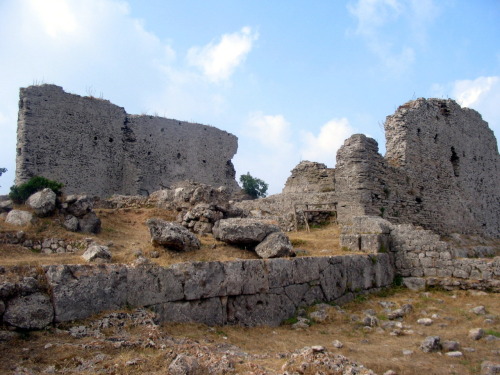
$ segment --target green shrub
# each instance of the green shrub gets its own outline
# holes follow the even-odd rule
[[[29,197],[31,195],[38,191],[42,190],[45,188],[49,188],[54,191],[58,195],[60,195],[63,184],[55,181],[50,180],[46,178],[38,176],[34,176],[27,182],[17,186],[15,185],[10,188],[9,196],[15,203],[20,204],[24,203]]]

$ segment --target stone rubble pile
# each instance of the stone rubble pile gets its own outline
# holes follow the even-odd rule
[[[255,250],[256,253],[262,258],[270,258],[288,256],[294,256],[293,248],[287,236],[282,232],[278,226],[267,220],[263,220],[247,218],[231,218],[219,220],[215,225],[213,229],[214,237],[219,240],[230,244]]]

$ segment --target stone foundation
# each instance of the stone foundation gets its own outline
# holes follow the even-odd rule
[[[297,308],[320,302],[347,302],[357,294],[367,292],[391,285],[394,277],[394,271],[388,254],[372,255],[353,255],[326,257],[283,258],[263,260],[248,260],[225,262],[203,262],[177,264],[167,268],[151,265],[130,266],[117,264],[87,265],[57,265],[40,268],[26,268],[21,272],[16,268],[17,281],[7,280],[5,275],[13,271],[8,268],[0,269],[0,299],[8,318],[12,301],[16,300],[16,309],[21,309],[18,295],[42,294],[48,296],[42,300],[52,304],[54,315],[53,322],[61,322],[83,319],[99,312],[127,307],[147,307],[153,309],[162,321],[187,322],[197,322],[212,325],[236,324],[252,326],[257,325],[278,325],[284,320],[293,316]],[[31,302],[24,307],[24,315],[35,315],[38,307]],[[14,320],[3,320],[3,324],[14,325]],[[32,287],[24,287],[25,283]]]

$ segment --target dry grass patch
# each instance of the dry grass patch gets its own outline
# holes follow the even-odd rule
[[[22,230],[31,238],[43,239],[48,238],[56,238],[68,241],[80,241],[90,237],[100,244],[109,245],[113,256],[112,263],[129,263],[134,261],[139,251],[153,262],[163,266],[168,266],[176,263],[198,261],[223,261],[243,259],[258,259],[257,255],[248,249],[235,247],[216,240],[210,235],[198,236],[202,245],[200,250],[188,252],[178,252],[165,249],[161,247],[155,247],[151,244],[149,230],[145,223],[149,218],[156,217],[169,221],[175,221],[177,212],[154,208],[95,209],[96,213],[101,220],[101,233],[94,235],[68,232],[62,226],[62,217],[55,217],[38,219],[34,225],[21,228],[10,225],[0,219],[0,231],[16,232]],[[345,254],[339,247],[339,226],[335,224],[329,224],[318,228],[312,228],[310,232],[304,230],[287,233],[299,256],[324,256]],[[81,264],[86,263],[81,257],[84,249],[74,253],[54,254],[46,254],[30,251],[21,246],[7,245],[0,245],[0,265],[10,266],[14,265]],[[159,254],[159,258],[151,258],[153,251]]]

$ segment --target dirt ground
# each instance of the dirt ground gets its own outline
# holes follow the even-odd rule
[[[498,361],[500,357],[500,299],[495,294],[460,291],[442,291],[414,292],[401,288],[393,288],[368,297],[363,297],[341,307],[329,306],[327,320],[302,329],[294,329],[290,322],[277,327],[240,327],[236,326],[210,327],[199,324],[164,324],[153,328],[149,326],[121,327],[118,323],[113,327],[90,330],[91,334],[81,337],[73,337],[69,332],[71,327],[97,327],[92,323],[104,317],[105,313],[95,318],[24,335],[8,342],[0,342],[0,374],[29,374],[48,373],[91,374],[164,374],[175,356],[181,353],[187,353],[200,358],[226,358],[234,362],[233,374],[281,374],[281,368],[295,350],[308,346],[322,345],[332,354],[341,354],[371,369],[379,375],[391,369],[400,375],[420,374],[479,374],[482,360]],[[419,347],[425,337],[438,335],[442,341],[451,340],[459,342],[459,350],[464,354],[460,357],[450,357],[443,352],[425,353]],[[390,321],[380,302],[393,302],[397,307],[409,302],[414,310],[401,320]],[[379,323],[371,328],[364,327],[360,321],[368,309],[374,309]],[[468,337],[469,329],[479,327],[485,330],[485,336],[478,341]],[[480,305],[486,308],[486,315],[477,315],[469,310]],[[424,317],[432,318],[433,322],[430,326],[419,325],[416,320]],[[337,349],[333,344],[338,339],[344,346]],[[389,326],[398,322],[402,324],[402,329]],[[306,314],[315,310],[315,306],[308,308]]]

